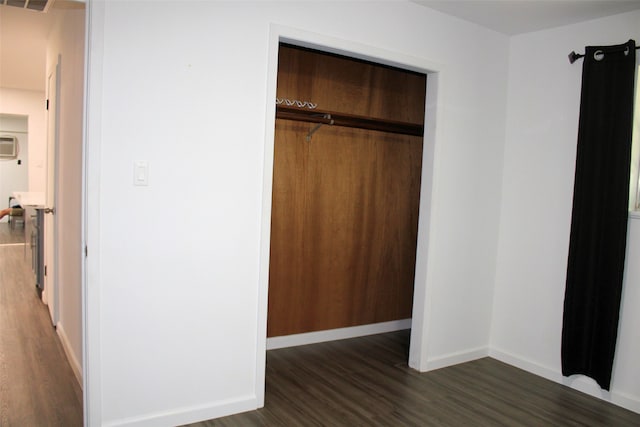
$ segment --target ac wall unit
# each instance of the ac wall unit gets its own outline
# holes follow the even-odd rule
[[[0,136],[0,159],[12,159],[17,157],[17,138],[14,136]]]

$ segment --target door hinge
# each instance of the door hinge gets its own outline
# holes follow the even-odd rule
[[[89,246],[85,245],[85,257],[88,257],[88,247]]]
[[[45,265],[44,268],[44,276],[47,276],[47,265]]]
[[[49,108],[49,99],[47,99],[46,102],[46,109],[48,112]]]

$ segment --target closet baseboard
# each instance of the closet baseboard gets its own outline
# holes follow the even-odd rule
[[[321,331],[267,338],[266,347],[269,350],[325,342],[358,337],[402,330],[411,329],[411,318],[400,320],[350,327]]]

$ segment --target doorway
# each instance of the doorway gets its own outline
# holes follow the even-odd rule
[[[432,245],[434,225],[438,220],[432,201],[437,189],[437,183],[433,178],[438,167],[440,133],[444,126],[444,115],[438,113],[444,110],[442,93],[446,88],[442,75],[444,66],[425,58],[412,56],[350,41],[317,34],[282,25],[272,25],[270,34],[265,139],[261,228],[260,271],[258,293],[258,337],[256,359],[256,398],[258,406],[264,406],[264,394],[267,340],[266,336],[270,251],[274,138],[275,134],[275,105],[277,77],[277,56],[280,42],[332,52],[424,73],[428,76],[429,84],[426,92],[422,168],[415,277],[409,353],[409,367],[424,371],[430,367],[427,349],[431,321],[429,308],[433,298],[430,283],[435,279],[428,273],[431,260],[430,251]]]
[[[81,2],[64,2],[54,5],[45,12],[35,12],[7,5],[0,8],[3,19],[3,39],[7,38],[7,46],[12,46],[11,50],[1,50],[3,63],[11,66],[5,76],[15,76],[14,81],[1,85],[3,110],[29,115],[29,180],[26,192],[43,195],[47,190],[47,171],[56,169],[58,206],[51,205],[57,212],[57,228],[64,239],[58,239],[52,252],[57,261],[47,266],[47,277],[59,276],[58,286],[45,286],[49,291],[57,288],[58,292],[47,300],[50,308],[58,308],[51,316],[55,326],[54,333],[79,384],[83,382],[82,243],[83,102],[84,74],[85,4]],[[58,147],[50,149],[59,153],[60,168],[47,168],[47,142],[48,134],[45,105],[48,81],[50,90],[57,90],[57,116],[51,123],[58,122]],[[21,52],[19,57],[4,56],[14,51]],[[33,204],[42,207],[44,201]],[[52,272],[55,263],[58,272]],[[55,368],[46,373],[55,374]],[[55,299],[59,301],[55,304],[50,303]],[[46,377],[38,381],[48,381]]]
[[[270,268],[267,337],[274,337],[367,326],[367,335],[377,331],[376,325],[386,325],[378,332],[386,332],[390,322],[397,322],[403,328],[410,326],[412,307],[422,163],[422,144],[426,83],[426,74],[288,44],[281,44],[279,50],[271,228]]]
[[[28,190],[28,175],[27,171],[28,165],[28,116],[16,114],[0,114],[0,137],[4,137],[7,141],[14,140],[6,153],[0,153],[0,204],[0,208],[10,207],[9,205],[13,203],[10,198],[13,197],[13,193],[17,191],[23,192]],[[0,221],[8,223],[9,217],[5,217]]]

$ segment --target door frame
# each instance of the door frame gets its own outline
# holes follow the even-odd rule
[[[102,424],[102,381],[100,356],[101,352],[100,299],[100,247],[99,243],[100,227],[100,169],[102,97],[102,86],[103,78],[102,59],[104,55],[104,39],[105,1],[87,1],[85,10],[84,95],[83,122],[84,126],[83,134],[82,191],[82,246],[84,253],[82,268],[82,302],[83,402],[84,426],[97,426]],[[92,243],[90,257],[88,253],[90,243]]]
[[[442,140],[440,134],[444,121],[442,112],[443,66],[423,58],[410,56],[346,40],[329,37],[284,26],[274,24],[270,27],[264,152],[259,282],[258,287],[258,329],[256,359],[256,397],[259,408],[264,406],[265,383],[270,244],[275,128],[275,102],[276,94],[279,44],[283,42],[295,45],[366,60],[427,74],[427,85],[426,89],[422,171],[414,285],[414,298],[408,366],[424,372],[428,367],[429,308],[432,301],[431,288],[429,247],[433,239],[431,231],[435,222],[432,200],[437,187],[435,168],[440,144],[435,143]]]

